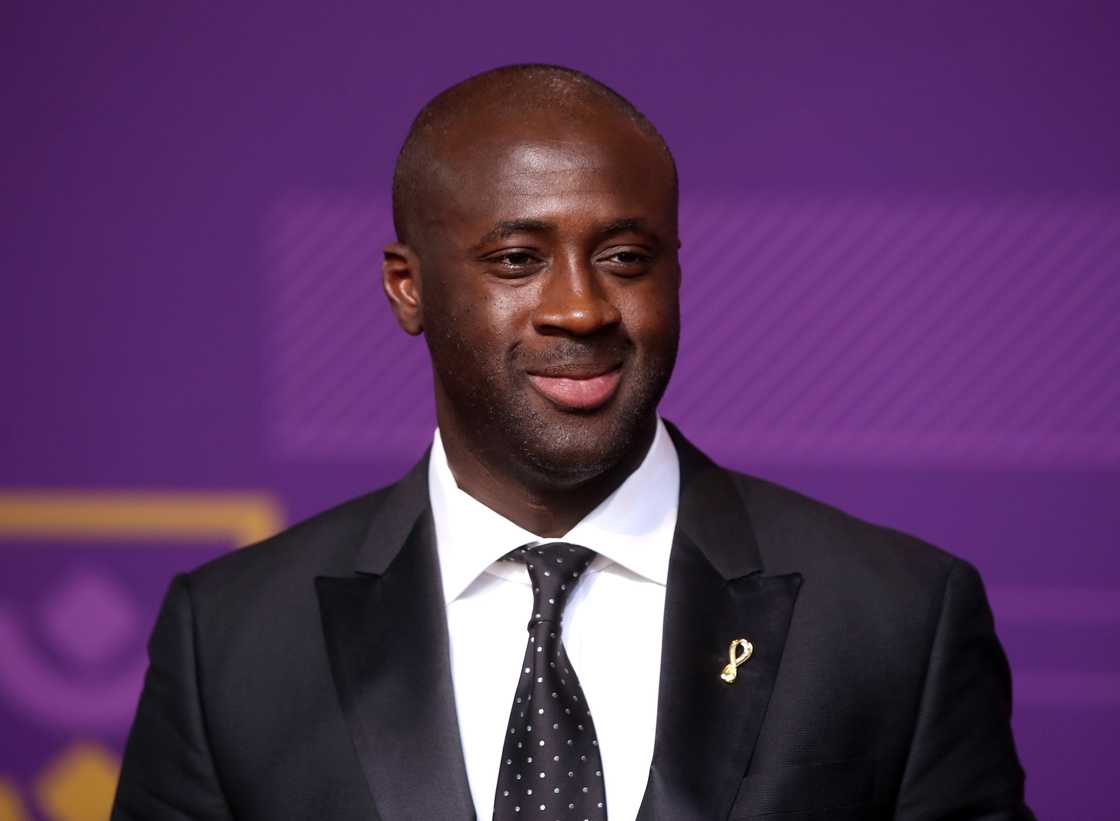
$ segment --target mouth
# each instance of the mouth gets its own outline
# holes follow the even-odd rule
[[[608,370],[595,372],[587,369],[560,369],[547,374],[537,373],[528,373],[529,379],[534,388],[547,399],[562,409],[586,411],[595,409],[607,403],[617,391],[621,377],[621,366],[614,366]]]

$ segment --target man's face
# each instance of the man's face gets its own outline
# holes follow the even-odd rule
[[[576,126],[560,118],[537,115],[530,121],[482,138],[473,133],[451,142],[424,227],[421,260],[422,321],[433,363],[441,431],[460,438],[489,462],[505,462],[562,483],[588,479],[616,465],[642,435],[651,432],[655,408],[667,384],[676,355],[679,330],[679,274],[675,192],[669,163],[650,138],[627,121],[609,118]]]

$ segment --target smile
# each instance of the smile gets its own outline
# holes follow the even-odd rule
[[[603,374],[585,376],[553,376],[538,374],[529,374],[530,381],[539,393],[561,408],[573,410],[592,410],[608,402],[616,392],[621,378],[621,370],[617,367]]]

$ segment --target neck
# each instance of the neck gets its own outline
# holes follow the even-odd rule
[[[634,438],[633,444],[618,462],[600,473],[575,480],[544,474],[535,469],[511,464],[485,448],[473,447],[463,438],[441,425],[441,438],[451,471],[459,488],[486,506],[528,531],[543,538],[556,538],[564,535],[620,486],[641,463],[653,441],[657,422],[655,416]]]

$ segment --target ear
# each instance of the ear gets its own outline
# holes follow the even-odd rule
[[[417,254],[406,244],[395,242],[385,246],[381,268],[383,288],[398,322],[404,331],[411,335],[417,335],[423,332],[421,291],[420,260]]]

